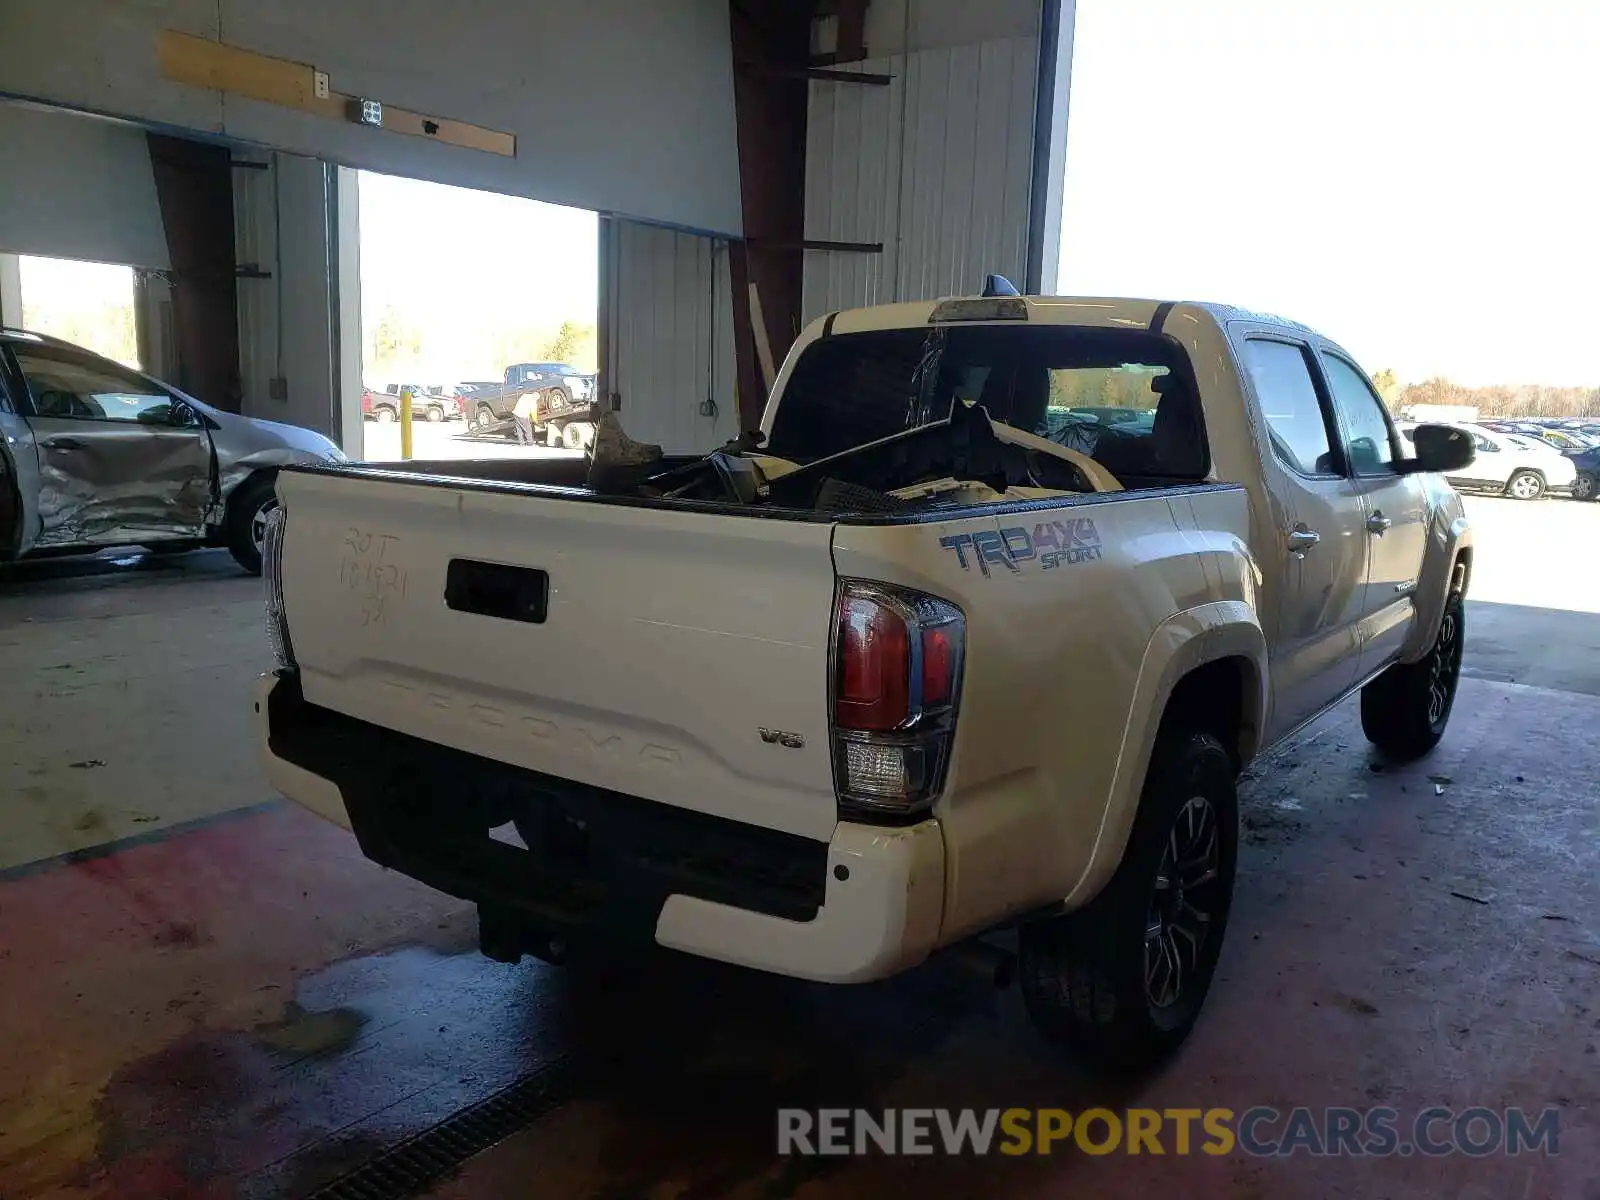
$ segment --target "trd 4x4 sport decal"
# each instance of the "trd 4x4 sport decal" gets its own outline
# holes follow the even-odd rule
[[[1037,523],[1031,530],[1022,526],[942,537],[939,546],[955,553],[962,569],[970,571],[973,561],[984,576],[990,576],[990,564],[1000,565],[1013,572],[1021,571],[1021,564],[1037,560],[1043,570],[1101,559],[1101,542],[1093,520],[1086,517]]]

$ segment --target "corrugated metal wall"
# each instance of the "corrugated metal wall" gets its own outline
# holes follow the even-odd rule
[[[894,76],[888,87],[813,80],[809,116],[806,231],[808,239],[884,243],[882,254],[808,251],[804,279],[803,317],[806,321],[840,308],[975,292],[988,272],[1004,273],[1020,286],[1025,276],[1038,74],[1038,38],[1010,37],[974,44],[924,49],[876,59],[844,68]]]
[[[704,452],[738,433],[728,243],[627,221],[609,221],[603,254],[608,272],[607,297],[610,337],[609,388],[620,397],[620,418],[629,435],[643,442],[660,444],[667,452]]]
[[[330,275],[328,220],[329,167],[320,160],[282,153],[260,156],[267,170],[235,169],[236,261],[270,274],[270,278],[239,278],[237,286],[243,414],[301,425],[339,439],[344,424],[335,393],[334,281]],[[346,337],[360,338],[359,319],[355,330],[340,331]]]

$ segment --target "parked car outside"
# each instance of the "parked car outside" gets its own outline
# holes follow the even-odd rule
[[[1560,451],[1572,451],[1588,449],[1592,444],[1589,439],[1574,430],[1546,427],[1540,429],[1536,436]]]
[[[1457,426],[1473,437],[1477,453],[1475,461],[1461,473],[1447,475],[1449,482],[1457,488],[1487,490],[1521,500],[1537,500],[1551,492],[1562,493],[1571,491],[1578,473],[1572,462],[1552,446],[1533,437],[1494,430],[1481,425],[1462,423]],[[1410,430],[1415,427],[1407,422],[1398,427],[1407,447],[1411,449]]]
[[[393,422],[399,418],[400,392],[406,388],[411,388],[413,417],[436,423],[449,419],[465,419],[466,411],[462,398],[454,389],[416,384],[388,384],[380,391],[364,388],[362,401],[364,418],[373,419],[383,423]]]
[[[12,329],[0,329],[0,461],[10,486],[0,490],[0,561],[50,553],[90,552],[113,545],[143,545],[162,550],[225,544],[244,569],[259,574],[267,514],[278,505],[274,484],[279,467],[347,461],[342,451],[325,436],[305,428],[219,411],[166,384],[65,341]]]
[[[1576,473],[1571,492],[1573,498],[1585,501],[1593,501],[1600,497],[1600,446],[1570,453],[1566,456],[1575,468]]]

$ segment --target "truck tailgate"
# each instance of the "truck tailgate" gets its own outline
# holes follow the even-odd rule
[[[831,837],[836,818],[828,732],[828,661],[834,589],[830,525],[631,506],[439,479],[404,482],[349,474],[285,472],[277,484],[286,514],[283,566],[285,609],[308,702],[469,753],[644,798],[822,840]],[[540,571],[548,573],[543,620],[515,619],[507,603],[535,606]],[[445,597],[452,561],[457,560],[451,605]]]

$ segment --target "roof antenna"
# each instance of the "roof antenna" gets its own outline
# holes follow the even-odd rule
[[[987,275],[984,289],[982,293],[982,297],[1019,297],[1020,293],[1014,285],[1003,275],[991,273]]]

